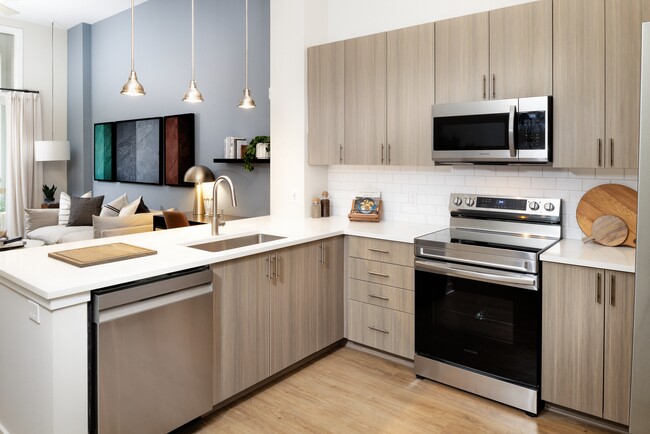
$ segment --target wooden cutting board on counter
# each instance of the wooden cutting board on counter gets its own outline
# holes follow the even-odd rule
[[[604,184],[593,188],[585,193],[578,204],[576,211],[576,217],[578,224],[582,231],[586,236],[591,237],[594,223],[599,217],[608,215],[620,218],[626,224],[628,231],[627,236],[622,244],[631,247],[636,247],[637,209],[637,192],[629,187],[618,184]]]
[[[48,253],[49,257],[80,267],[84,267],[146,256],[157,254],[157,251],[123,243],[112,243],[110,244]]]

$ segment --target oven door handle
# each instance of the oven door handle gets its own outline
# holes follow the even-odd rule
[[[481,271],[460,265],[443,262],[438,262],[415,259],[415,269],[420,271],[431,272],[448,276],[456,277],[509,286],[513,286],[531,290],[537,290],[537,280],[536,276],[528,276],[511,273],[497,274]]]

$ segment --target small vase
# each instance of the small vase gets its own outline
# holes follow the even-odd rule
[[[256,144],[256,158],[259,159],[269,159],[270,157],[270,151],[267,151],[267,149],[268,143],[260,143]]]

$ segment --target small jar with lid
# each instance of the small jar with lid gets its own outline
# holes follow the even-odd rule
[[[321,216],[324,217],[329,217],[330,215],[330,199],[327,199],[329,195],[327,191],[323,191],[322,193],[321,206]]]
[[[311,211],[311,217],[314,218],[320,218],[321,216],[321,206],[320,201],[318,197],[314,197],[312,200]]]

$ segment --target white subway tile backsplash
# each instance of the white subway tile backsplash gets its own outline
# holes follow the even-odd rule
[[[438,225],[447,225],[449,221],[448,202],[451,193],[559,198],[563,199],[563,228],[565,238],[580,239],[583,235],[576,221],[575,210],[584,193],[595,186],[615,182],[637,189],[637,171],[633,169],[555,169],[551,167],[527,166],[433,166],[411,167],[389,166],[337,166],[328,168],[328,188],[332,201],[332,214],[346,216],[350,209],[352,199],[358,191],[381,191],[383,203],[383,220]],[[415,204],[409,201],[415,194]]]

